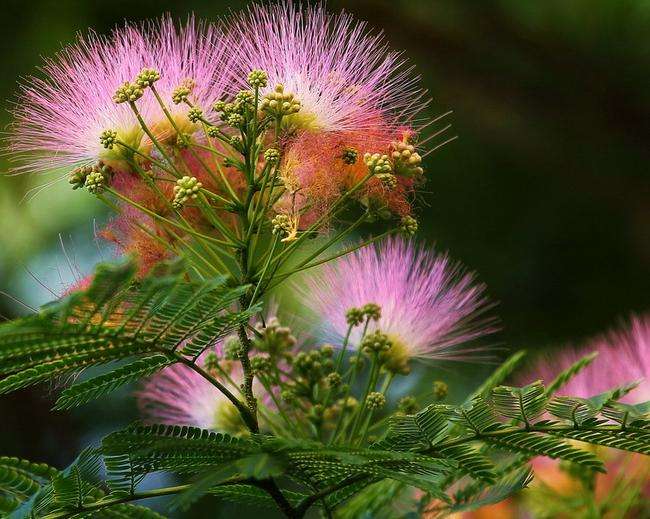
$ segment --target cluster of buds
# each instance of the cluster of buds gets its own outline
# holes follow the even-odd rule
[[[412,217],[407,215],[402,218],[401,220],[399,229],[402,234],[406,236],[411,236],[415,235],[418,229],[418,223],[416,219]]]
[[[402,398],[398,401],[397,408],[399,413],[408,415],[415,414],[419,409],[416,397],[411,395],[407,395]]]
[[[348,165],[352,165],[356,163],[358,158],[358,151],[353,148],[346,148],[343,152],[342,156],[341,157],[344,163]]]
[[[266,94],[263,98],[260,106],[261,110],[277,118],[279,118],[299,112],[301,108],[301,102],[294,98],[294,94],[288,92],[284,92],[284,87],[282,84],[278,84],[273,91]]]
[[[372,392],[367,395],[366,401],[366,407],[371,410],[381,409],[385,406],[386,402],[386,397],[382,393],[378,392]]]
[[[268,75],[265,71],[261,70],[252,70],[247,77],[247,81],[250,86],[254,88],[263,88],[267,86],[268,82]]]
[[[112,149],[117,141],[117,132],[113,130],[108,129],[103,131],[100,136],[99,140],[103,147],[107,149]]]
[[[406,141],[400,141],[394,142],[390,145],[391,155],[395,166],[395,171],[397,174],[409,177],[421,176],[423,174],[422,161],[422,157],[415,151],[415,147]]]
[[[181,209],[189,199],[196,199],[200,190],[202,187],[202,183],[195,177],[184,176],[176,181],[176,186],[174,186],[174,198],[172,204],[174,208]]]
[[[101,194],[109,183],[113,175],[113,171],[111,167],[105,164],[100,160],[96,164],[92,165],[79,166],[70,173],[68,180],[74,190],[84,187],[92,194]]]
[[[189,97],[193,90],[196,85],[195,81],[189,78],[182,81],[180,85],[173,90],[172,95],[172,102],[175,104],[186,103],[189,101]]]
[[[438,401],[442,400],[447,397],[448,391],[448,386],[445,382],[441,381],[434,381],[432,385],[432,391],[434,399]]]
[[[243,347],[239,338],[235,336],[231,336],[225,340],[224,345],[224,358],[231,361],[238,360],[241,358],[243,351]]]
[[[113,96],[113,101],[118,104],[126,102],[134,102],[141,98],[144,92],[143,88],[136,83],[132,83],[127,81],[118,88]]]
[[[295,346],[297,341],[289,327],[281,326],[279,321],[276,317],[270,318],[264,327],[261,323],[255,326],[258,333],[252,345],[258,350],[269,354],[272,356],[291,356],[290,352]]]
[[[272,366],[270,357],[264,356],[256,356],[251,358],[251,368],[253,373],[258,376],[266,374],[270,372]]]
[[[346,315],[346,320],[349,326],[356,326],[362,324],[367,319],[376,321],[380,319],[381,315],[381,307],[374,303],[368,303],[361,307],[353,307],[347,310]]]
[[[191,107],[188,112],[188,116],[189,120],[193,123],[197,123],[201,120],[203,116],[203,112],[200,108],[196,107]]]
[[[282,242],[287,242],[295,240],[297,236],[297,231],[298,223],[296,218],[286,214],[278,214],[271,220],[272,228],[272,234],[279,236]]]
[[[372,354],[380,354],[390,350],[393,344],[387,335],[376,329],[374,332],[366,334],[360,345],[361,349],[367,353]]]
[[[159,71],[152,68],[143,68],[136,77],[135,82],[140,88],[144,89],[151,86],[154,83],[159,80],[161,76]]]
[[[364,156],[364,161],[369,170],[370,174],[383,174],[392,173],[393,169],[388,155],[382,155],[378,153],[373,154],[367,153]]]
[[[389,158],[388,155],[381,155],[377,153],[373,154],[367,153],[364,156],[364,161],[369,171],[369,173],[375,175],[387,189],[394,189],[397,185],[397,179],[393,173],[393,167]]]
[[[280,153],[278,149],[274,148],[268,148],[264,153],[264,158],[267,163],[274,164],[278,162],[280,158]]]
[[[294,373],[302,379],[309,383],[318,383],[332,372],[334,368],[334,363],[332,359],[334,350],[331,346],[327,345],[320,348],[309,351],[300,351],[293,359],[292,364]]]
[[[214,110],[219,113],[220,118],[230,126],[235,127],[241,126],[245,120],[245,106],[236,102],[217,101],[213,106]]]
[[[219,357],[215,351],[209,351],[206,355],[203,361],[203,366],[205,370],[211,373],[215,372],[219,366]]]

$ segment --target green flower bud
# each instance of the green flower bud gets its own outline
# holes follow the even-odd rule
[[[438,401],[442,400],[447,397],[448,391],[448,386],[445,382],[441,381],[434,381],[432,387],[433,394],[434,398]]]
[[[176,181],[176,186],[174,186],[174,193],[175,195],[172,204],[176,209],[181,209],[189,199],[196,199],[200,190],[202,187],[202,183],[195,177],[184,176]]]
[[[189,120],[193,123],[196,123],[200,121],[203,115],[203,111],[200,108],[196,107],[192,107],[188,112],[188,116]]]
[[[241,357],[243,350],[240,340],[237,337],[233,336],[226,339],[224,346],[224,358],[227,360],[237,360]]]
[[[241,126],[244,122],[244,118],[241,114],[237,113],[231,113],[227,118],[227,122],[229,126],[236,127]]]
[[[220,112],[224,111],[226,104],[226,102],[222,100],[220,100],[214,103],[213,108],[216,112]]]
[[[274,148],[268,148],[264,153],[264,158],[266,162],[273,164],[278,162],[280,157],[280,151]]]
[[[174,104],[179,104],[183,102],[188,102],[189,96],[193,90],[195,86],[194,80],[190,79],[186,79],[177,87],[173,90],[172,95],[172,100]]]
[[[368,353],[382,353],[388,351],[392,346],[392,342],[387,335],[380,332],[379,330],[374,330],[376,331],[366,334],[366,335],[361,342],[361,346],[362,350]]]
[[[262,70],[254,70],[249,73],[247,80],[249,85],[255,88],[263,88],[267,86],[268,82],[268,76],[266,72]]]
[[[251,368],[254,374],[262,374],[269,371],[271,367],[271,362],[269,358],[264,356],[257,356],[250,359],[251,364]]]
[[[143,94],[143,88],[136,84],[127,81],[120,86],[116,91],[113,97],[113,101],[118,104],[126,102],[134,102],[140,98]]]
[[[253,106],[255,98],[255,94],[248,90],[242,90],[237,93],[235,97],[235,102],[240,106]]]
[[[397,405],[398,411],[404,414],[415,414],[418,410],[418,405],[417,401],[415,397],[410,395],[404,397],[400,399]]]
[[[93,167],[89,165],[85,165],[73,169],[70,173],[68,177],[68,181],[72,186],[73,190],[78,189],[84,187],[87,176],[93,171]]]
[[[346,315],[346,320],[348,325],[352,326],[356,326],[362,324],[364,320],[365,316],[364,309],[354,307],[347,310]]]
[[[205,369],[209,371],[213,371],[217,369],[219,362],[219,358],[215,351],[211,351],[206,354],[204,361],[204,365]]]
[[[400,224],[400,229],[399,227],[401,233],[407,236],[414,236],[418,229],[418,223],[416,219],[412,217],[407,215],[402,218]]]
[[[389,190],[395,189],[398,184],[397,177],[390,173],[380,173],[375,176],[381,181],[381,182],[384,187]]]
[[[281,237],[285,237],[289,236],[292,231],[293,227],[292,221],[290,216],[285,214],[278,214],[273,218],[271,222],[272,226],[272,233]]]
[[[392,173],[392,166],[389,157],[386,155],[381,155],[377,153],[373,154],[367,153],[364,156],[364,161],[369,170],[370,174],[383,174]]]
[[[107,180],[104,176],[102,172],[94,170],[87,175],[85,181],[84,186],[90,193],[95,194],[101,194],[105,189],[106,184]]]
[[[329,388],[335,388],[341,385],[342,381],[342,378],[340,374],[336,372],[331,372],[333,373],[329,373],[325,378],[325,381]]]
[[[377,321],[381,318],[381,307],[374,303],[366,303],[362,308],[364,315],[369,319]]]
[[[110,130],[104,130],[101,134],[99,139],[101,144],[107,149],[113,149],[114,146],[117,140],[117,132],[109,129]]]
[[[343,153],[342,158],[344,163],[348,165],[352,165],[355,164],[358,158],[358,151],[353,148],[346,148]]]
[[[214,126],[211,126],[207,128],[207,134],[209,137],[214,138],[218,137],[220,135],[220,131],[218,127]]]
[[[159,72],[152,68],[143,68],[137,76],[135,82],[139,87],[143,89],[150,86],[154,83],[159,80],[161,76]]]
[[[391,157],[395,165],[395,172],[399,175],[410,177],[421,176],[424,171],[422,167],[421,168],[422,160],[421,156],[415,151],[415,147],[406,141],[391,142]]]
[[[297,396],[294,391],[293,391],[289,389],[285,389],[281,391],[280,396],[282,400],[288,403],[294,402],[296,400]]]
[[[337,401],[337,406],[342,409],[351,410],[355,409],[358,405],[358,402],[354,397],[350,396],[345,399],[341,399]]]
[[[376,392],[371,392],[367,397],[366,401],[366,405],[369,409],[373,410],[380,409],[384,407],[386,403],[386,398],[382,393]]]
[[[294,98],[294,94],[284,92],[284,86],[280,84],[277,84],[273,92],[267,93],[263,98],[260,106],[261,110],[275,117],[281,117],[293,114],[299,112],[301,108],[301,102]]]

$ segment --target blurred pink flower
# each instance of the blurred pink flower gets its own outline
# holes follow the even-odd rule
[[[650,316],[632,316],[628,326],[601,335],[579,349],[571,348],[554,355],[552,359],[543,358],[529,374],[528,379],[540,379],[549,384],[559,373],[589,353],[596,351],[598,355],[593,362],[570,380],[558,393],[567,395],[588,398],[623,384],[640,381],[640,386],[623,398],[624,401],[637,403],[650,400]]]
[[[245,428],[236,408],[217,388],[195,371],[183,364],[178,363],[164,369],[147,380],[136,394],[138,406],[145,420],[152,423],[160,423],[172,425],[186,425],[235,434],[243,432]],[[235,385],[243,379],[240,364],[221,361],[221,365],[226,365],[230,381],[218,373],[211,373],[235,395],[239,389]],[[197,364],[205,369],[205,353]],[[220,345],[210,351],[221,353]]]

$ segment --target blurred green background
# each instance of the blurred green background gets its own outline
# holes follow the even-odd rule
[[[386,33],[394,48],[403,50],[416,66],[433,98],[430,116],[453,110],[449,119],[459,140],[428,157],[426,206],[421,212],[421,238],[446,250],[477,272],[488,285],[504,327],[497,341],[508,348],[527,347],[534,351],[579,341],[616,323],[618,318],[650,308],[650,143],[650,0],[493,0],[381,0],[329,1],[330,10],[345,8]],[[63,183],[26,198],[24,193],[53,177],[0,176],[0,289],[35,307],[53,297],[40,281],[56,292],[98,260],[111,254],[94,241],[93,226],[108,217],[92,198],[71,190]],[[32,73],[41,61],[89,27],[103,33],[122,21],[152,18],[166,11],[181,18],[192,12],[209,20],[247,3],[233,0],[154,0],[96,2],[33,0],[29,2],[4,0],[0,20],[2,34],[0,92],[2,127],[10,123],[9,109],[20,77]],[[49,413],[52,400],[39,388],[0,399],[3,422],[0,432],[0,454],[17,455],[61,465],[69,463],[77,450],[103,431],[135,419],[132,401],[120,397],[73,413]],[[0,296],[0,315],[9,318],[26,310],[9,297]],[[476,371],[468,370],[457,384],[478,383]],[[0,170],[7,171],[7,162],[0,158]]]

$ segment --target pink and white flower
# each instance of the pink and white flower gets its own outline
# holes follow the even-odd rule
[[[435,254],[418,247],[411,242],[400,239],[390,239],[377,247],[369,246],[327,264],[316,274],[308,278],[299,289],[303,304],[321,318],[316,327],[323,339],[341,345],[348,329],[346,314],[348,309],[374,303],[381,307],[381,317],[376,321],[370,320],[368,331],[379,330],[390,338],[393,344],[391,350],[407,361],[412,358],[425,359],[460,359],[468,357],[476,349],[457,347],[462,344],[494,331],[494,321],[482,315],[490,307],[483,284],[477,283],[473,274],[464,272],[460,265],[444,254]],[[363,326],[356,326],[352,332],[349,343],[354,347],[359,347]]]
[[[172,91],[187,79],[193,80],[192,101],[204,108],[222,96],[228,78],[226,61],[229,44],[219,27],[198,22],[191,18],[178,28],[169,16],[154,22],[118,27],[107,37],[92,32],[78,38],[76,43],[67,47],[52,58],[44,60],[43,77],[28,78],[15,108],[16,123],[9,149],[13,155],[25,157],[25,162],[16,171],[41,171],[64,167],[69,168],[101,159],[107,162],[119,161],[124,150],[119,145],[110,150],[101,146],[100,136],[104,130],[116,131],[119,139],[133,148],[147,152],[151,147],[128,103],[116,104],[113,100],[114,93],[126,81],[132,82],[143,68],[155,68],[161,75],[155,87],[169,106],[173,116],[183,123],[183,130],[188,131],[187,106],[171,104]],[[169,132],[169,126],[159,105],[150,91],[137,101],[137,107],[149,127],[159,136]]]
[[[290,117],[297,128],[323,131],[354,132],[376,131],[378,126],[395,127],[406,123],[426,105],[423,91],[419,86],[419,79],[400,54],[390,51],[382,34],[373,34],[364,22],[356,21],[348,12],[330,16],[322,5],[310,7],[297,3],[283,2],[271,6],[253,5],[248,11],[234,17],[230,22],[232,39],[238,43],[235,79],[239,79],[239,88],[247,89],[246,78],[250,70],[260,69],[267,72],[269,81],[262,94],[270,92],[280,83],[286,92],[291,92],[302,105],[301,111]]]

